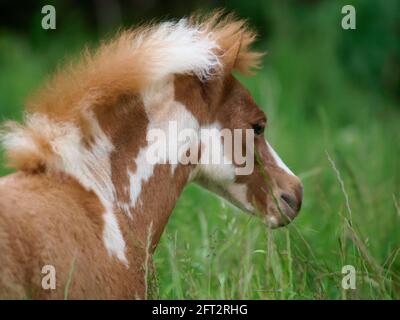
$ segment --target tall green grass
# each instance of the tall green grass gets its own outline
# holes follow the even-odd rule
[[[328,103],[331,110],[322,109],[313,119],[292,119],[292,114],[279,110],[273,110],[267,135],[284,159],[303,180],[305,193],[303,208],[299,217],[285,229],[270,231],[256,219],[249,217],[195,186],[188,187],[178,203],[157,251],[155,259],[159,274],[160,297],[167,298],[313,299],[370,298],[399,298],[399,263],[398,256],[400,248],[399,216],[399,169],[396,154],[399,149],[399,115],[389,111],[382,123],[376,120],[372,107],[369,113],[354,115],[347,125],[332,121],[330,113],[335,112],[334,100]],[[343,275],[341,271],[344,265],[353,265],[357,271],[356,290],[344,290],[341,286]],[[251,91],[274,91],[266,84],[271,83],[266,74],[263,89],[251,87]],[[364,108],[370,104],[366,96]]]
[[[241,78],[268,116],[269,125],[265,135],[289,166],[302,178],[305,190],[303,208],[298,218],[285,229],[269,231],[257,220],[249,217],[195,186],[188,187],[178,203],[159,246],[155,259],[159,276],[161,298],[316,299],[398,299],[400,295],[400,213],[399,209],[400,185],[400,114],[395,102],[378,91],[368,90],[360,85],[347,71],[338,53],[338,48],[343,39],[352,35],[340,29],[340,11],[327,9],[326,5],[311,13],[305,13],[298,21],[287,16],[293,13],[278,6],[270,15],[275,17],[275,34],[265,46],[270,50],[263,71],[251,79]],[[356,290],[342,288],[342,267],[346,265],[354,265],[356,273]]]
[[[400,167],[399,163],[400,141],[400,114],[397,102],[377,90],[368,89],[350,74],[338,51],[343,40],[351,43],[351,34],[340,29],[340,11],[332,10],[333,2],[324,2],[314,12],[302,12],[296,18],[286,5],[268,6],[273,32],[268,42],[260,41],[260,46],[269,50],[263,69],[253,78],[239,77],[268,115],[267,138],[291,169],[301,177],[304,185],[304,203],[299,217],[286,228],[270,231],[259,220],[250,217],[211,194],[194,185],[188,186],[176,206],[154,257],[155,276],[150,265],[148,289],[149,298],[212,299],[398,299],[400,295]],[[23,99],[54,67],[68,46],[73,51],[88,39],[74,37],[79,31],[68,34],[60,34],[31,43],[16,35],[0,34],[0,119],[20,118]],[[344,265],[353,265],[357,272],[355,290],[344,290],[341,285],[343,276],[341,270]],[[0,175],[10,172],[0,165]]]

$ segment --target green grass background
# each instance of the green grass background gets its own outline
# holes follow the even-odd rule
[[[351,1],[357,8],[357,30],[347,31],[340,29],[342,1],[298,1],[258,1],[250,2],[231,1],[227,7],[237,11],[261,31],[260,48],[268,50],[262,70],[252,78],[239,77],[268,115],[270,123],[265,135],[290,168],[302,178],[305,193],[301,215],[287,228],[269,231],[257,220],[232,207],[213,195],[193,185],[187,187],[177,204],[154,257],[157,273],[149,279],[151,286],[150,297],[174,299],[178,298],[301,299],[396,299],[400,297],[400,174],[399,155],[400,147],[399,68],[399,4],[395,1]],[[93,34],[78,11],[71,11],[69,21],[75,22],[61,24],[54,33],[39,29],[40,12],[33,13],[32,24],[28,36],[0,27],[0,120],[21,118],[23,102],[29,92],[36,88],[66,55],[74,55],[86,42],[95,43],[104,33]],[[357,272],[355,290],[344,290],[341,285],[343,265],[353,265]],[[0,163],[0,175],[10,172]]]

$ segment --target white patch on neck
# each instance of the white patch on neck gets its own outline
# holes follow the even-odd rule
[[[285,171],[287,173],[294,176],[294,174],[286,165],[275,151],[267,141],[266,142],[273,157],[278,167],[279,167]]]
[[[88,113],[87,118],[91,126],[93,135],[93,144],[88,148],[83,145],[81,133],[78,127],[71,123],[65,123],[61,125],[53,122],[44,116],[39,116],[37,130],[46,131],[48,136],[53,138],[49,141],[54,152],[61,158],[61,162],[56,166],[61,170],[75,177],[84,188],[94,192],[105,209],[103,217],[105,223],[103,234],[103,240],[106,248],[110,256],[114,255],[128,267],[128,263],[125,253],[125,243],[115,215],[113,209],[115,198],[115,191],[111,176],[111,168],[110,155],[114,148],[111,142],[107,136],[102,130],[96,118],[92,113]]]
[[[154,164],[147,161],[146,155],[147,153],[147,147],[145,147],[140,150],[138,155],[135,159],[136,166],[136,170],[134,173],[128,169],[129,182],[130,188],[129,187],[130,193],[130,200],[129,207],[135,207],[141,193],[142,189],[142,184],[146,183],[150,178],[153,174]]]
[[[178,134],[181,130],[188,129],[199,130],[199,123],[192,113],[188,111],[184,105],[174,100],[174,87],[172,78],[167,78],[162,81],[156,83],[142,94],[145,110],[149,120],[146,139],[149,140],[149,131],[156,129],[162,130],[167,136],[167,141],[178,141],[177,136],[170,136],[169,125],[170,120],[177,123]],[[135,172],[128,170],[128,174],[130,182],[130,200],[129,207],[134,208],[139,201],[143,186],[153,175],[155,165],[170,160],[168,152],[165,152],[167,159],[161,159],[157,161],[148,162],[147,155],[150,149],[149,144],[140,150],[135,160],[136,168]],[[175,161],[171,166],[171,171],[173,175],[177,165]],[[178,145],[178,150],[181,150],[181,145]],[[121,205],[126,207],[126,203]]]

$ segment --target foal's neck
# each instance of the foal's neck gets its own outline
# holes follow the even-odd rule
[[[141,98],[130,96],[125,96],[120,99],[116,107],[109,110],[101,110],[97,115],[100,125],[109,137],[115,150],[111,153],[111,172],[112,180],[115,190],[115,204],[121,228],[127,247],[134,241],[138,241],[143,245],[151,240],[151,251],[155,248],[178,198],[189,179],[190,174],[193,168],[187,165],[152,164],[147,161],[146,154],[148,144],[146,137],[148,129],[154,126],[159,127],[171,116],[171,111],[168,106],[162,106],[165,111],[163,120],[163,115],[158,114],[153,118],[151,114],[152,108],[156,108],[157,104],[146,106]],[[158,97],[164,104],[170,97],[162,95]],[[179,110],[179,105],[172,105],[173,110]]]

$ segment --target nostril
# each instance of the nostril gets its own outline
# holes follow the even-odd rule
[[[282,193],[284,194],[281,194],[281,199],[289,205],[289,207],[295,211],[298,211],[300,208],[301,203],[297,200],[297,198],[293,196],[286,193]]]

